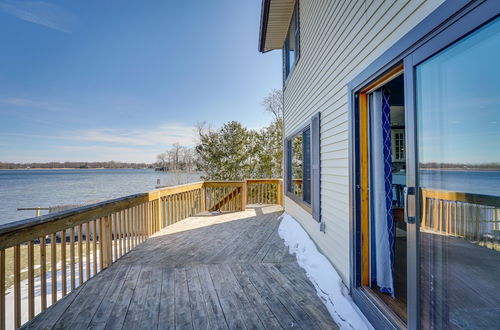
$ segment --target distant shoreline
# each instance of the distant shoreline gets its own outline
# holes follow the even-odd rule
[[[480,172],[485,171],[500,171],[500,168],[422,168],[419,170],[424,170],[441,171],[445,170],[446,171],[476,171]]]
[[[23,170],[97,170],[95,169],[103,170],[107,170],[126,169],[135,169],[139,170],[148,169],[154,170],[154,168],[135,168],[131,167],[111,168],[106,168],[102,167],[98,168],[94,168],[19,168],[5,169],[7,168],[0,169],[0,171],[4,171]]]

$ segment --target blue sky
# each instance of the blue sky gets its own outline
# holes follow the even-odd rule
[[[153,162],[157,154],[176,142],[186,145],[194,145],[194,124],[205,121],[217,127],[227,120],[237,120],[251,128],[259,128],[268,124],[272,118],[263,111],[261,100],[272,88],[281,88],[281,52],[257,53],[258,32],[261,2],[256,0],[186,1],[34,1],[0,0],[0,131],[0,161],[30,162],[35,161],[100,161],[107,160]]]

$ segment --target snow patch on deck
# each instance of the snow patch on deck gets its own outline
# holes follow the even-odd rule
[[[355,304],[349,295],[348,289],[343,283],[340,277],[327,258],[318,251],[315,245],[303,228],[293,217],[284,212],[279,228],[279,235],[285,242],[289,249],[290,253],[295,254],[299,265],[305,270],[308,277],[315,287],[318,295],[326,306],[334,321],[338,324],[341,329],[373,329],[370,323]]]

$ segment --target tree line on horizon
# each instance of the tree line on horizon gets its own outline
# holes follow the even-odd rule
[[[0,162],[0,169],[32,169],[36,168],[45,169],[57,169],[66,168],[79,169],[77,168],[86,169],[95,169],[99,168],[114,169],[127,168],[138,169],[147,168],[151,168],[154,166],[152,164],[142,163],[134,163],[111,161],[104,162],[50,162],[42,163],[38,162],[26,163],[4,162]]]
[[[475,163],[447,163],[430,162],[426,163],[421,163],[419,168],[426,169],[453,169],[474,170],[474,169],[481,170],[500,170],[500,162]]]

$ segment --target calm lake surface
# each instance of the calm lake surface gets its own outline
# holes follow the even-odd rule
[[[452,191],[495,196],[500,196],[500,171],[477,171],[455,170],[422,170],[420,173],[420,182],[421,187]]]
[[[158,178],[161,185],[173,185],[191,182],[199,181],[199,174],[175,174],[155,171],[151,169],[138,170],[130,169],[83,169],[79,170],[0,170],[0,224],[6,223],[35,216],[35,211],[16,211],[21,207],[51,207],[59,205],[91,203],[148,191],[156,188]],[[500,196],[500,171],[445,171],[425,170],[420,172],[422,187],[496,196]],[[48,210],[41,213],[46,214]]]
[[[161,185],[173,185],[196,181],[200,179],[198,174],[156,172],[151,169],[78,169],[74,170],[0,170],[0,224],[2,224],[35,216],[35,211],[17,211],[17,208],[26,207],[50,207],[68,204],[82,204],[96,202],[148,191],[156,188],[158,178]],[[42,211],[43,215],[49,211]]]

